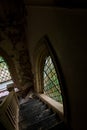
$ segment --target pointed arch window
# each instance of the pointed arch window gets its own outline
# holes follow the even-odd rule
[[[60,85],[57,75],[54,65],[50,56],[48,56],[45,61],[43,74],[44,82],[44,86],[43,90],[45,94],[57,101],[61,103],[62,103],[62,97],[61,92]]]
[[[0,83],[1,83],[11,80],[11,76],[9,71],[8,66],[4,59],[2,59],[4,58],[0,56]]]

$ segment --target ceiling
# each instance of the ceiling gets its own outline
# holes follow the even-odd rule
[[[80,1],[76,0],[24,0],[24,2],[26,5],[37,6],[55,6],[64,7],[68,8],[66,7],[71,8],[86,8],[87,6],[87,2],[84,0],[78,0]]]
[[[24,5],[25,4],[21,1],[23,0],[2,0],[4,1],[0,1],[0,41],[6,38],[7,37],[11,39],[12,43],[15,42],[15,43],[19,41],[21,40],[19,39],[24,40],[22,39],[24,36],[24,26],[26,21],[25,20],[25,13],[26,15],[25,11],[26,13]],[[3,36],[2,34],[3,32]]]
[[[15,37],[15,42],[17,41],[24,36],[24,33],[21,32],[24,32],[24,28],[26,23],[25,17],[27,13],[26,10],[25,6],[27,5],[32,6],[55,6],[61,8],[73,8],[71,9],[76,8],[87,8],[87,2],[86,2],[83,0],[79,0],[79,2],[76,1],[78,0],[73,0],[73,2],[71,1],[68,2],[68,0],[2,0],[4,1],[0,1],[0,32],[3,32],[6,36],[10,37],[10,40],[12,37],[13,42]],[[0,35],[0,40],[2,40],[1,36]]]

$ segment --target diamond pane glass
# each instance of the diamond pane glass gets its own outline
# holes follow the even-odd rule
[[[0,83],[10,80],[11,80],[10,71],[9,73],[8,67],[6,63],[2,57],[0,57]]]
[[[56,71],[53,64],[51,57],[49,57],[51,56],[47,57],[45,62],[43,75],[44,79],[44,93],[55,100],[61,103],[62,103],[62,97],[60,87],[59,81],[57,77]]]
[[[4,61],[4,60],[1,56],[0,58],[0,62]]]

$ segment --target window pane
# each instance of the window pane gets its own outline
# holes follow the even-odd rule
[[[61,103],[62,103],[62,99],[60,87],[56,72],[55,68],[54,67],[53,63],[50,56],[48,57],[47,57],[45,62],[43,75],[44,79],[44,93],[48,95],[48,96]]]
[[[0,62],[3,62],[4,60],[0,55]]]
[[[8,67],[3,58],[1,56],[0,58],[0,83],[10,80],[11,78],[8,68]]]

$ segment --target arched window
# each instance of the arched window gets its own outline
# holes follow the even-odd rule
[[[12,83],[14,82],[11,80],[11,76],[9,71],[8,66],[3,57],[1,55],[0,57],[0,91],[2,91],[6,90],[7,84]]]
[[[63,102],[62,99],[61,90],[60,89],[60,85],[57,75],[54,65],[50,56],[48,56],[45,61],[43,74],[44,82],[44,88],[43,89],[45,90],[43,90],[45,94],[57,101],[61,103]]]
[[[8,67],[6,63],[2,57],[0,55],[0,83],[10,80],[11,80],[10,71],[9,73]]]

